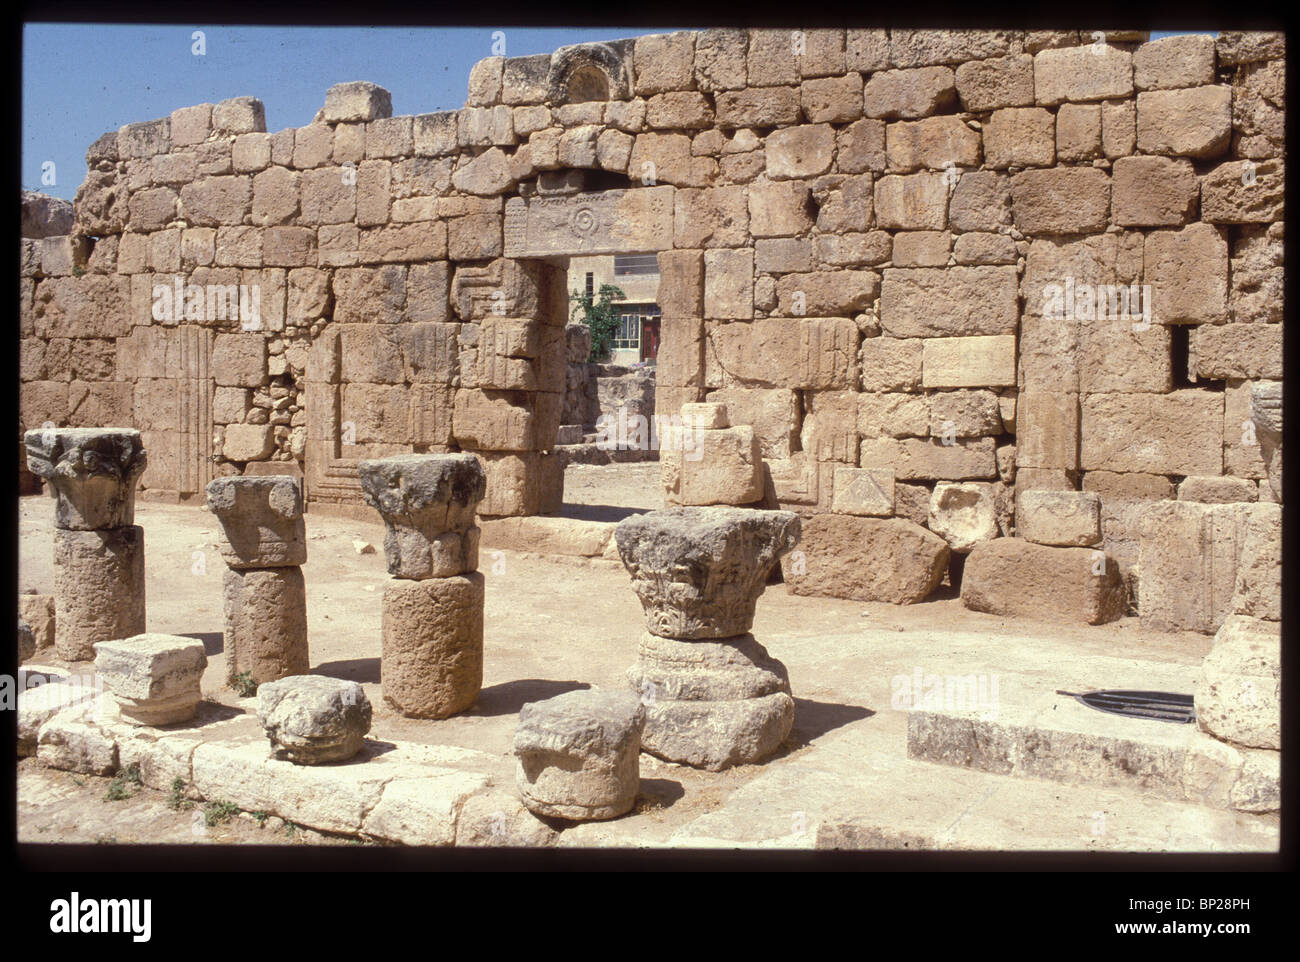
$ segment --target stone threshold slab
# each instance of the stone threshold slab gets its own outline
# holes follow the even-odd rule
[[[1140,795],[1122,788],[1065,787],[1052,782],[1015,778],[908,759],[898,751],[904,719],[881,714],[859,727],[822,741],[817,749],[775,766],[734,792],[723,806],[676,831],[670,846],[738,849],[1137,852],[1277,852],[1280,842],[1276,820]]]
[[[1113,715],[1087,707],[1071,697],[1051,691],[1029,696],[1019,692],[1017,705],[999,704],[995,711],[914,709],[907,716],[907,753],[910,758],[998,774],[1049,780],[1064,784],[1115,787],[1209,807],[1254,812],[1276,811],[1280,806],[1280,753],[1234,746],[1210,737],[1196,726]]]

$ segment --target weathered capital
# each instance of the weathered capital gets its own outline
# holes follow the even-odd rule
[[[473,454],[431,454],[427,455],[402,455],[360,462],[359,469],[364,500],[381,513],[387,527],[384,543],[388,572],[397,577],[417,580],[432,577],[447,577],[477,568],[478,529],[475,524],[475,509],[486,493],[486,476],[478,459]]]
[[[66,530],[97,530],[126,527],[133,525],[135,486],[148,463],[139,431],[132,429],[104,428],[44,428],[29,431],[24,435],[30,471],[49,483],[56,500],[55,525]]]
[[[303,565],[307,560],[307,552],[301,490],[292,476],[219,477],[207,485],[207,505],[220,523],[226,539],[218,548],[226,562],[231,568],[259,568]]]
[[[801,521],[793,512],[727,507],[684,507],[651,512],[623,520],[614,531],[618,550],[646,614],[648,631],[662,637],[685,639],[728,638],[750,632],[757,597],[763,592],[769,571],[780,557],[799,543]]]

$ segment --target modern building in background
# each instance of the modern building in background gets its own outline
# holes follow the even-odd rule
[[[604,255],[570,258],[568,284],[570,293],[589,292],[594,298],[602,284],[611,284],[621,289],[626,296],[616,303],[621,323],[613,342],[610,364],[630,365],[645,361],[654,362],[658,353],[660,329],[660,311],[657,301],[659,278],[657,255],[651,254]]]

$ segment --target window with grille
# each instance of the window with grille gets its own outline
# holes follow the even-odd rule
[[[615,254],[614,259],[614,276],[643,275],[658,274],[657,254],[643,254],[621,255]]]
[[[617,317],[620,323],[612,339],[612,348],[617,349],[628,349],[635,350],[640,348],[643,319],[660,317],[660,310],[657,304],[616,304]]]

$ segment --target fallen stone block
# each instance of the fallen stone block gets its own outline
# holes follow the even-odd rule
[[[116,701],[122,718],[130,724],[157,726],[178,723],[193,718],[201,698],[200,683],[207,661],[203,642],[197,639],[157,633],[146,633],[124,639],[95,643],[95,668]]]
[[[783,579],[792,594],[816,595],[909,605],[923,600],[939,585],[947,568],[950,548],[941,537],[904,518],[861,518],[847,515],[819,514],[804,521],[801,548],[782,560]]]
[[[372,708],[364,691],[358,683],[311,675],[301,675],[263,684],[258,688],[258,717],[271,743],[273,757],[304,766],[349,760],[360,750],[365,735],[371,728]]]
[[[523,804],[537,815],[580,821],[609,819],[625,814],[634,806],[639,785],[639,756],[647,712],[636,695],[628,691],[577,690],[522,706],[514,736],[514,751],[518,761],[516,783]]]
[[[1127,595],[1117,562],[1101,551],[1084,548],[1051,547],[1032,543],[1019,538],[1000,538],[977,545],[967,557],[962,576],[961,595],[963,604],[972,610],[1006,616],[1035,618],[1040,620],[1097,625],[1123,617],[1127,604]]]
[[[928,528],[946,540],[951,550],[960,553],[968,553],[977,543],[999,537],[997,498],[995,484],[979,482],[955,483],[941,482],[936,484],[930,499]]]
[[[64,680],[51,681],[22,688],[17,697],[17,725],[18,757],[36,755],[39,729],[58,712],[104,695],[103,685],[82,683],[77,678]],[[28,674],[27,683],[32,684]]]

